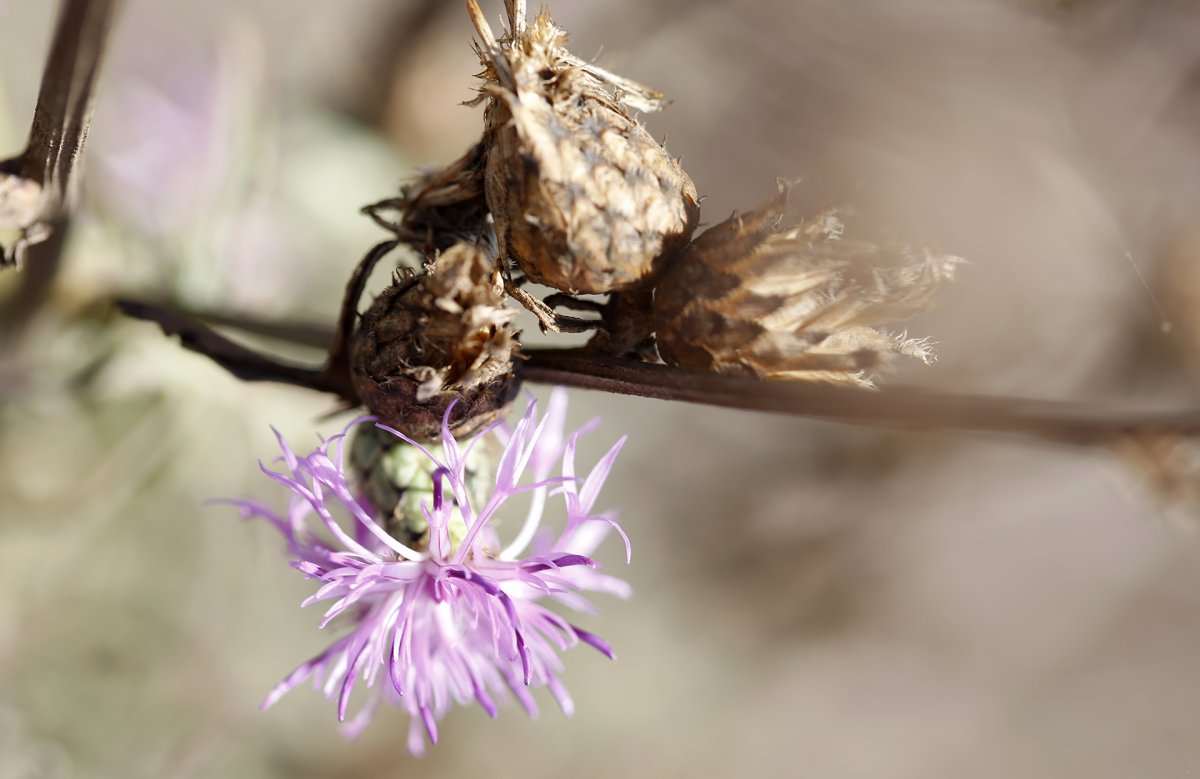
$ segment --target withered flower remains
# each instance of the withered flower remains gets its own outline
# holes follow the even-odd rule
[[[513,354],[518,345],[512,325],[515,311],[508,306],[494,257],[485,245],[459,242],[437,256],[419,273],[409,273],[380,295],[362,317],[351,348],[351,380],[360,398],[382,421],[417,439],[435,439],[440,435],[443,414],[454,404],[450,424],[458,435],[468,436],[503,415],[517,388],[512,371]]]
[[[510,29],[506,36],[496,40],[476,0],[466,3],[479,36],[479,54],[485,68],[479,100],[488,100],[485,116],[485,191],[501,249],[530,280],[570,293],[604,293],[620,291],[650,282],[669,253],[687,243],[699,217],[698,197],[691,179],[630,112],[658,110],[664,104],[661,94],[574,57],[563,46],[565,35],[544,11],[527,24],[524,0],[505,0]]]
[[[319,371],[281,364],[139,304],[126,310],[156,320],[244,379],[283,381],[334,393],[352,405],[362,404],[390,425],[416,438],[437,437],[437,420],[451,401],[457,401],[450,428],[466,436],[503,410],[521,377],[659,397],[683,398],[675,388],[685,378],[666,366],[723,374],[720,379],[816,380],[866,387],[885,358],[898,353],[930,361],[928,342],[882,329],[929,306],[934,291],[952,276],[959,259],[917,248],[841,239],[842,224],[833,211],[805,221],[788,218],[785,193],[760,209],[717,225],[692,240],[700,210],[692,180],[633,116],[663,107],[662,95],[571,55],[563,46],[565,35],[544,11],[529,22],[523,0],[505,0],[509,29],[497,39],[476,0],[466,0],[483,69],[477,103],[487,103],[482,137],[461,158],[402,187],[399,194],[364,209],[394,236],[368,253],[349,283],[328,361]],[[543,331],[596,332],[567,369],[555,350],[525,349],[517,372],[511,359],[520,349],[506,302],[510,296],[535,314]],[[427,265],[385,292],[359,322],[357,306],[373,264],[403,243]],[[711,383],[687,397],[724,405],[737,396],[741,407],[760,408],[753,398],[776,392],[754,382],[732,389]],[[522,287],[529,280],[558,290],[543,301]],[[656,372],[641,371],[645,363],[666,363]],[[808,400],[797,400],[796,413],[807,413]],[[559,309],[593,315],[577,318]]]
[[[383,227],[397,234],[399,239],[425,256],[445,250],[460,241],[490,240],[492,234],[482,174],[486,151],[484,144],[480,141],[446,168],[427,171],[402,187],[400,196],[383,200],[365,207],[364,211]],[[385,214],[394,211],[400,215],[396,220],[389,219]]]
[[[888,246],[842,239],[843,226],[833,210],[797,224],[787,223],[787,191],[785,186],[777,197],[752,213],[734,216],[702,234],[669,264],[657,288],[654,303],[654,322],[660,356],[669,364],[768,379],[820,380],[870,387],[870,374],[887,356],[898,353],[930,362],[929,342],[879,328],[927,309],[938,286],[952,279],[960,258],[906,246]],[[850,277],[852,259],[882,264],[862,280]]]

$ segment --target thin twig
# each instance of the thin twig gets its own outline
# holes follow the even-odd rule
[[[296,321],[282,322],[269,321],[238,313],[222,311],[192,311],[190,314],[208,325],[231,328],[246,333],[299,346],[328,350],[333,342],[334,332],[326,323]]]
[[[48,239],[54,232],[64,230],[77,185],[75,175],[91,124],[96,85],[116,8],[120,0],[64,0],[44,70],[27,147],[20,156],[0,162],[0,221],[21,230],[20,238],[0,255],[0,266],[18,264],[28,247]],[[57,256],[42,261],[57,264]]]
[[[357,396],[343,377],[330,375],[324,368],[304,366],[283,361],[248,348],[222,335],[186,313],[153,304],[122,299],[115,302],[125,315],[157,323],[166,335],[179,335],[182,347],[208,357],[234,376],[245,381],[266,381],[282,383],[334,394],[347,401],[358,404]]]
[[[774,382],[612,358],[581,349],[526,349],[527,360],[518,367],[524,380],[549,383],[635,396],[827,419],[849,423],[937,431],[990,432],[1022,434],[1069,444],[1085,445],[1109,443],[1127,435],[1200,435],[1200,409],[1165,412],[1135,412],[1067,402],[957,394],[907,388],[865,390],[799,382]]]
[[[522,288],[519,282],[505,281],[505,292],[538,318],[539,327],[542,332],[565,333],[576,333],[591,332],[602,326],[603,322],[597,319],[585,319],[561,314],[545,303],[539,300]]]
[[[1141,411],[1065,402],[959,394],[909,388],[865,390],[802,382],[773,382],[744,377],[722,375],[606,356],[589,349],[528,349],[517,368],[520,379],[649,398],[832,420],[846,423],[934,431],[1010,433],[1075,445],[1110,444],[1130,435],[1200,435],[1200,409],[1177,411]],[[190,315],[155,304],[121,301],[119,305],[128,315],[158,323],[166,333],[180,335],[185,348],[204,354],[238,377],[250,381],[276,381],[336,394],[350,403],[358,400],[345,380],[324,370],[287,364],[248,349],[219,334]],[[227,317],[223,320],[250,332],[264,333],[268,328],[253,320]],[[275,336],[287,332],[288,326],[269,326]]]

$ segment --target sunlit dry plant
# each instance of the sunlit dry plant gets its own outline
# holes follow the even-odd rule
[[[699,216],[698,196],[690,178],[631,113],[657,110],[664,104],[660,94],[579,59],[564,49],[565,35],[544,11],[527,24],[523,0],[506,0],[510,30],[504,38],[496,39],[475,0],[467,1],[479,38],[478,51],[485,68],[479,100],[486,100],[484,140],[486,148],[486,193],[501,248],[530,280],[570,293],[608,293],[650,283],[670,252],[687,243]]]
[[[285,381],[332,393],[371,412],[305,454],[280,440],[280,460],[261,469],[288,492],[283,508],[239,500],[243,514],[263,520],[280,533],[291,565],[318,585],[306,604],[326,603],[322,625],[338,632],[323,651],[303,663],[267,696],[267,707],[304,681],[315,680],[354,734],[383,702],[410,713],[408,748],[416,754],[438,739],[441,720],[455,704],[476,702],[492,717],[506,698],[536,714],[535,689],[543,687],[568,715],[574,706],[563,682],[562,653],[582,643],[613,656],[606,643],[562,613],[590,610],[590,592],[628,596],[629,586],[601,570],[592,553],[610,528],[625,536],[612,512],[593,509],[624,438],[585,474],[576,471],[576,445],[584,430],[565,433],[565,391],[556,391],[544,417],[532,405],[512,427],[501,422],[524,378],[661,398],[926,429],[1015,431],[1075,444],[1119,445],[1162,493],[1195,502],[1199,413],[1142,415],[1088,412],[1072,405],[916,391],[864,392],[893,355],[931,361],[930,343],[889,328],[929,306],[937,289],[953,278],[960,259],[920,248],[848,238],[837,210],[800,220],[788,211],[786,192],[749,214],[732,216],[694,238],[700,199],[688,174],[641,125],[637,114],[662,108],[662,95],[577,58],[564,48],[565,36],[545,11],[528,21],[523,0],[506,0],[508,29],[496,36],[476,0],[467,0],[483,70],[476,104],[486,104],[480,139],[454,163],[426,173],[367,211],[394,236],[368,253],[349,282],[327,362],[320,370],[263,357],[173,312],[140,305],[127,309],[155,320],[244,379]],[[42,97],[63,99],[52,115],[69,122],[0,167],[0,219],[23,233],[7,260],[39,238],[60,237],[67,221],[70,175],[86,132],[97,52],[61,95],[48,76]],[[531,309],[545,331],[596,330],[586,348],[523,348],[509,297]],[[415,253],[417,261],[359,313],[367,278],[376,264],[402,244]],[[557,535],[540,525],[545,508],[558,504],[564,520]],[[523,287],[529,281],[558,290],[543,302]],[[76,14],[111,4],[65,0]],[[590,320],[560,315],[557,308],[592,313]],[[354,717],[351,696],[366,698]],[[104,11],[89,26],[106,27]]]
[[[952,279],[960,258],[905,246],[896,247],[843,239],[843,225],[833,210],[794,225],[787,221],[787,190],[784,186],[778,196],[763,207],[710,228],[672,260],[659,283],[654,302],[654,322],[660,356],[669,364],[770,379],[820,380],[871,387],[870,374],[891,354],[911,356],[928,363],[933,358],[928,342],[879,329],[928,308],[937,287]],[[852,261],[893,262],[873,268],[865,278],[854,279]]]
[[[527,686],[546,685],[568,709],[555,650],[580,642],[603,646],[547,609],[520,607],[517,596],[577,604],[572,587],[615,590],[613,584],[573,570],[595,565],[585,552],[565,542],[521,563],[516,556],[534,537],[523,529],[507,549],[484,533],[498,504],[521,491],[533,491],[532,529],[549,488],[566,496],[569,529],[584,521],[617,449],[579,486],[574,470],[574,443],[534,446],[550,423],[533,423],[533,408],[511,434],[490,425],[503,415],[523,379],[676,400],[923,428],[1018,431],[1068,443],[1105,444],[1132,433],[1197,432],[1200,415],[1091,415],[1061,405],[924,392],[864,393],[885,361],[895,354],[930,361],[929,343],[888,328],[929,306],[936,289],[953,278],[959,258],[918,248],[847,238],[836,211],[801,220],[788,213],[786,187],[769,204],[692,236],[699,218],[699,198],[690,177],[640,123],[635,112],[658,110],[663,96],[573,56],[563,47],[565,36],[545,11],[528,21],[523,0],[506,0],[508,30],[496,37],[476,0],[466,0],[483,69],[477,101],[486,105],[480,140],[458,160],[403,187],[399,196],[366,208],[394,236],[367,254],[349,282],[327,362],[320,370],[291,365],[251,352],[176,312],[135,303],[126,310],[160,323],[243,379],[284,381],[332,393],[378,417],[383,429],[361,433],[347,470],[326,443],[306,458],[283,446],[288,471],[271,474],[294,493],[287,517],[255,504],[245,508],[280,528],[301,571],[324,582],[314,599],[336,598],[331,617],[358,603],[354,630],[283,682],[269,702],[309,675],[321,679],[343,718],[356,680],[391,679],[373,694],[405,706],[414,717],[410,748],[421,749],[421,726],[431,741],[450,700],[476,699],[491,713],[492,693],[508,690],[528,706]],[[597,330],[587,347],[530,349],[520,344],[509,296],[533,311],[545,331]],[[401,243],[416,251],[423,268],[402,272],[360,317],[358,306],[372,268]],[[494,463],[460,453],[455,437],[499,430],[504,449]],[[337,548],[311,541],[300,520],[314,514],[339,541]],[[355,538],[330,517],[333,501],[354,517]],[[558,290],[543,302],[522,287],[530,281]],[[536,481],[521,487],[514,477],[531,462]],[[562,478],[550,479],[546,464],[562,456]],[[589,320],[563,316],[558,308],[592,313]],[[495,489],[475,494],[480,479]],[[526,640],[543,642],[532,655]]]
[[[633,113],[661,108],[662,95],[579,59],[563,48],[564,35],[545,12],[528,22],[522,0],[506,0],[509,30],[496,38],[476,0],[466,0],[484,69],[478,102],[487,102],[482,138],[458,160],[403,187],[400,195],[367,207],[367,212],[395,236],[368,253],[349,283],[328,359],[321,369],[291,365],[242,347],[186,315],[147,303],[122,302],[127,313],[153,320],[243,379],[281,381],[336,394],[350,405],[361,405],[415,435],[437,435],[433,424],[452,398],[459,398],[451,429],[462,435],[474,414],[497,414],[523,379],[674,400],[867,422],[950,429],[1015,431],[1078,443],[1106,442],[1134,431],[1194,430],[1195,414],[1112,415],[1032,401],[899,390],[864,396],[819,383],[864,389],[890,354],[930,360],[929,342],[891,330],[892,324],[928,307],[937,288],[952,278],[959,258],[919,248],[844,238],[836,211],[799,221],[787,215],[784,194],[761,209],[719,224],[688,243],[698,217],[698,198],[688,175],[647,132]],[[423,293],[394,287],[359,321],[358,306],[371,268],[401,243],[435,266],[439,252],[476,254],[467,276],[487,289],[481,298],[445,307]],[[532,348],[520,346],[499,288],[536,313],[544,330],[597,331],[585,348]],[[521,287],[529,279],[560,290],[542,302]],[[432,318],[444,322],[434,349],[422,332]],[[282,328],[242,318],[243,329],[278,334]],[[449,323],[464,311],[488,311],[463,328]],[[555,308],[592,313],[591,319],[566,316]],[[584,292],[608,294],[603,302],[576,296]],[[511,374],[500,371],[511,356]]]

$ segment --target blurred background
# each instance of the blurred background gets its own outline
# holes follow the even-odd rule
[[[1197,507],[1154,488],[1154,475],[1111,452],[1058,448],[1014,439],[889,432],[572,391],[572,423],[603,415],[592,457],[625,431],[633,435],[600,501],[619,509],[635,550],[628,570],[615,543],[600,558],[636,588],[631,602],[606,602],[588,625],[615,645],[616,664],[582,648],[566,657],[577,714],[567,721],[546,698],[538,723],[510,707],[493,723],[477,708],[452,712],[431,755],[417,762],[404,751],[405,717],[388,711],[354,744],[339,738],[333,706],[303,686],[265,715],[256,706],[278,679],[329,641],[297,606],[312,588],[283,563],[277,536],[205,501],[222,495],[285,499],[254,465],[274,452],[270,424],[300,447],[341,428],[329,398],[291,388],[241,384],[144,324],[121,319],[107,301],[121,293],[268,318],[331,322],[348,272],[381,233],[357,209],[390,194],[421,165],[448,163],[478,137],[483,113],[466,107],[478,67],[461,3],[442,0],[128,0],[111,47],[88,154],[84,199],[63,267],[46,294],[32,295],[15,273],[0,274],[6,325],[0,355],[0,777],[223,777],[558,776],[1065,777],[1200,777],[1200,540],[1192,529]],[[890,381],[972,392],[1181,405],[1200,403],[1200,9],[1192,0],[859,0],[557,1],[552,8],[579,55],[665,91],[675,104],[644,121],[682,160],[704,198],[704,222],[714,223],[773,195],[775,176],[801,179],[794,195],[806,206],[851,203],[848,235],[916,240],[969,259],[957,284],[908,329],[939,342],[937,365],[902,367]],[[44,0],[0,0],[0,157],[24,144],[56,5]],[[316,362],[321,354],[267,342],[270,349]]]

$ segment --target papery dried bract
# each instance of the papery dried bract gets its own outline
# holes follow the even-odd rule
[[[485,68],[480,99],[487,99],[485,141],[487,145],[485,190],[501,248],[531,280],[570,293],[604,293],[629,289],[652,281],[668,254],[687,243],[699,217],[698,198],[692,180],[629,112],[656,109],[662,106],[662,95],[575,58],[562,45],[566,37],[545,12],[526,24],[523,3],[508,1],[510,33],[497,42],[475,0],[467,3],[480,37],[479,52]]]
[[[396,233],[400,239],[425,256],[444,251],[459,242],[494,242],[494,237],[484,190],[484,167],[487,145],[482,140],[446,168],[427,171],[402,187],[401,195],[367,206],[364,210],[380,224]],[[387,218],[389,211],[400,215],[394,221]]]
[[[832,211],[794,226],[785,224],[787,189],[765,206],[748,214],[735,216],[703,233],[671,262],[655,290],[654,317],[659,354],[667,364],[773,379],[821,380],[870,387],[870,374],[888,355],[898,353],[929,361],[933,358],[927,342],[878,329],[927,308],[937,287],[952,279],[959,258],[918,249],[842,240],[842,224]],[[877,269],[865,280],[846,279],[851,260],[900,261],[904,264]]]
[[[512,372],[512,354],[518,346],[512,324],[516,312],[508,307],[494,259],[484,247],[460,242],[439,255],[420,272],[385,290],[363,316],[351,352],[351,377],[361,401],[383,422],[416,439],[437,439],[444,411],[455,403],[451,426],[456,434],[468,435],[497,419],[507,408],[518,386]]]

